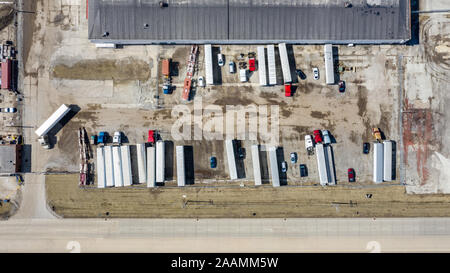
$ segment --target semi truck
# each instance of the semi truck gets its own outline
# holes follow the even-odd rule
[[[62,104],[42,125],[34,132],[39,136],[37,137],[41,137],[45,135],[70,111],[70,108],[64,104]]]

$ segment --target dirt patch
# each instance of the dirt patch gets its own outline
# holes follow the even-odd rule
[[[114,60],[103,59],[93,60],[86,60],[78,62],[70,66],[63,64],[58,64],[53,67],[51,71],[51,77],[55,78],[89,80],[136,80],[147,81],[150,76],[150,64],[144,61],[131,58],[124,58],[126,59]]]
[[[303,136],[304,135],[310,134],[311,128],[307,126],[293,126],[293,130],[297,132],[301,135]]]
[[[360,138],[356,132],[355,131],[351,131],[350,134],[349,138],[351,142],[356,143],[354,144],[358,144],[358,139],[360,139]]]
[[[327,113],[318,111],[312,111],[310,114],[311,117],[319,119],[322,119],[329,116],[331,113],[330,111],[326,112]]]
[[[239,90],[235,90],[229,89],[223,91],[227,93],[223,97],[214,101],[213,104],[218,105],[241,105],[245,106],[247,105],[254,104],[254,101],[244,96],[241,95],[247,93],[248,93],[250,88],[252,87],[240,87]]]
[[[364,117],[365,114],[367,109],[367,90],[362,87],[363,86],[358,86],[357,97],[358,95],[357,107],[358,105],[358,115],[362,117]]]
[[[130,187],[99,189],[78,188],[78,175],[46,175],[46,191],[47,201],[57,214],[67,218],[105,218],[107,211],[111,218],[121,217],[126,218],[220,218],[257,217],[265,218],[276,217],[415,217],[423,216],[436,217],[450,216],[450,195],[409,195],[405,193],[405,188],[399,185],[387,186],[375,186],[369,189],[342,186],[330,187],[288,187],[274,188],[270,186],[262,187],[245,186],[241,187],[237,184],[232,184],[225,187],[203,187],[191,186],[182,188],[174,187],[162,187],[151,189],[144,187]],[[372,198],[366,198],[366,194],[371,194]]]

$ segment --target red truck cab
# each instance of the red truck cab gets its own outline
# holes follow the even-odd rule
[[[283,85],[285,86],[285,95],[286,97],[290,97],[292,95],[291,88],[292,85],[290,83],[288,84]]]
[[[254,71],[256,70],[255,63],[255,58],[249,58],[249,71]]]

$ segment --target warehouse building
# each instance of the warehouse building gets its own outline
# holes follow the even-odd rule
[[[90,0],[88,8],[89,31],[88,38],[95,43],[132,44],[239,44],[274,43],[286,42],[293,44],[381,44],[404,43],[411,39],[411,21],[410,0],[354,0],[350,1],[342,0],[220,0],[163,0],[164,5],[160,5],[161,0]]]

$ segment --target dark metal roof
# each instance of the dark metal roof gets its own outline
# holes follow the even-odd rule
[[[255,43],[273,42],[310,43],[403,43],[410,39],[411,34],[410,19],[410,0],[355,0],[351,1],[337,0],[198,0],[165,0],[167,7],[161,8],[158,0],[89,0],[89,38],[95,42],[136,43]],[[344,2],[352,2],[352,7],[344,8]],[[102,36],[106,31],[109,36]]]

